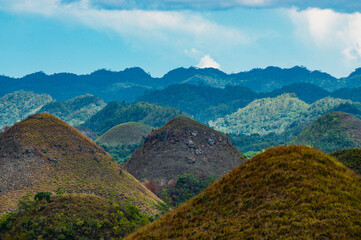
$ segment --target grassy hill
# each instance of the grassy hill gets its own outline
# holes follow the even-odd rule
[[[152,131],[146,139],[142,147],[136,150],[124,166],[131,174],[141,181],[146,180],[152,180],[159,184],[165,184],[175,179],[182,174],[192,174],[199,176],[206,177],[213,174],[224,175],[233,168],[241,164],[244,160],[243,156],[226,136],[200,123],[185,117],[179,117],[173,119],[158,130]]]
[[[301,146],[290,146],[270,149],[249,160],[213,184],[197,196],[163,217],[131,235],[127,239],[273,239],[358,239],[361,234],[361,188],[360,177],[345,167],[334,158],[312,148]]]
[[[24,119],[30,115],[34,114],[45,105],[52,101],[52,96],[45,94],[36,94],[32,92],[21,91],[17,91],[12,93],[7,94],[0,98],[0,129],[6,126],[11,126],[15,123]]]
[[[350,148],[361,147],[361,120],[350,114],[341,112],[330,112],[320,117],[309,126],[302,131],[294,140],[294,143],[305,145],[309,145],[317,148],[323,151],[328,152],[332,152],[338,150],[346,149]]]
[[[122,162],[126,161],[135,150],[143,144],[144,140],[152,130],[153,128],[144,124],[133,122],[126,123],[120,124],[112,128],[96,140],[96,143],[104,148],[107,152],[111,154],[114,159],[118,162]]]
[[[56,101],[49,103],[41,108],[38,113],[44,112],[49,113],[58,117],[69,124],[73,126],[78,126],[82,124],[89,118],[102,109],[106,105],[102,99],[89,94],[79,96],[64,102],[56,102]]]
[[[119,239],[132,232],[138,228],[149,223],[149,218],[129,203],[114,203],[98,196],[86,194],[72,194],[50,195],[48,199],[45,198],[47,193],[38,193],[35,201],[28,200],[23,200],[18,212],[9,214],[0,218],[0,238],[4,240],[17,239],[101,239]]]
[[[82,125],[101,135],[113,127],[119,124],[130,122],[137,122],[145,124],[154,127],[159,127],[163,126],[166,122],[175,117],[180,116],[189,116],[188,114],[174,108],[145,102],[136,102],[132,103],[118,102],[110,102],[109,104],[89,119]]]
[[[160,200],[143,186],[132,176],[118,165],[104,150],[75,129],[59,119],[49,114],[43,113],[34,115],[19,123],[0,135],[0,211],[14,209],[19,199],[26,194],[34,194],[41,191],[53,192],[64,191],[71,193],[88,193],[108,198],[112,197],[118,200],[135,199],[135,204],[144,212],[151,214],[158,212],[155,205]]]
[[[133,122],[128,122],[130,123],[126,123],[120,124],[112,128],[95,141],[99,144],[106,144],[110,146],[116,146],[126,144],[138,144],[144,140],[152,130],[152,127],[148,126],[144,124]]]
[[[333,151],[330,155],[336,158],[347,167],[351,169],[356,172],[356,173],[361,174],[361,149],[359,148],[355,148],[353,149],[349,149],[341,150],[334,152]]]

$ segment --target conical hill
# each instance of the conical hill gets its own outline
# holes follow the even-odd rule
[[[214,174],[223,175],[239,165],[244,161],[244,157],[226,136],[200,123],[185,117],[178,117],[171,120],[161,128],[150,133],[146,139],[142,147],[137,149],[125,164],[125,168],[134,176],[141,181],[146,180],[153,180],[160,184],[164,184],[171,180],[176,179],[178,175],[185,174],[193,174],[201,177]]]
[[[105,151],[74,128],[50,114],[42,113],[30,117],[23,121],[16,124],[7,131],[0,135],[0,201],[1,211],[13,209],[21,197],[26,194],[34,194],[41,191],[55,192],[60,191],[72,193],[86,193],[106,197],[111,197],[119,200],[132,198],[141,210],[149,214],[157,212],[155,204],[160,200],[149,191],[127,172],[121,169]]]
[[[112,128],[105,133],[96,140],[97,143],[103,145],[113,146],[113,147],[126,144],[141,144],[145,137],[147,137],[150,132],[152,131],[152,127],[146,125],[141,123],[133,122],[130,122],[126,123],[120,124]]]
[[[127,239],[272,239],[359,239],[361,235],[361,186],[360,177],[333,158],[313,148],[302,146],[290,146],[270,149],[254,157],[229,173],[195,197],[160,219],[141,229]]]

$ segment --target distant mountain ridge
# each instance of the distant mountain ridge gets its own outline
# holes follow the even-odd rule
[[[15,78],[4,76],[0,76],[0,96],[17,90],[32,91],[36,93],[45,93],[49,94],[59,101],[64,101],[71,98],[88,93],[95,95],[103,99],[107,102],[113,100],[120,101],[124,100],[129,101],[133,101],[147,90],[160,89],[173,84],[179,84],[186,83],[196,85],[200,84],[222,88],[228,85],[247,87],[257,92],[267,92],[288,85],[295,83],[304,82],[311,83],[330,91],[346,87],[353,88],[361,86],[361,71],[357,69],[347,77],[337,79],[329,74],[318,71],[310,71],[303,67],[296,66],[292,68],[285,69],[270,66],[264,69],[254,69],[247,71],[237,73],[227,74],[217,69],[211,68],[207,68],[201,69],[193,67],[187,68],[178,68],[170,71],[160,78],[155,78],[138,67],[128,68],[122,71],[98,70],[90,74],[80,75],[69,73],[59,73],[48,75],[42,72],[33,73],[20,78]]]

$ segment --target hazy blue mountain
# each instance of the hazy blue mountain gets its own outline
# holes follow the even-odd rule
[[[261,94],[259,95],[266,97],[276,97],[284,93],[295,93],[298,98],[303,101],[310,104],[316,101],[331,95],[332,94],[328,91],[322,88],[311,83],[304,83],[300,82],[298,83],[294,83],[290,85],[285,86],[281,88],[273,90],[273,91]]]
[[[161,104],[177,108],[190,114],[197,120],[203,122],[207,122],[210,120],[235,112],[238,108],[243,107],[258,97],[258,94],[248,88],[236,86],[227,86],[224,88],[216,88],[204,85],[198,86],[187,84],[175,84],[160,90],[150,91],[139,97],[138,100]]]
[[[147,90],[161,89],[170,85],[186,83],[196,85],[205,85],[214,87],[223,88],[228,85],[247,87],[257,92],[269,92],[282,87],[296,83],[311,83],[328,91],[333,91],[337,89],[349,87],[350,88],[361,87],[361,70],[357,69],[347,77],[338,79],[326,73],[318,71],[310,71],[303,67],[296,66],[288,69],[284,69],[277,67],[268,67],[264,69],[255,69],[237,73],[227,74],[217,69],[211,68],[200,69],[192,67],[188,68],[178,68],[170,71],[160,78],[154,78],[139,67],[128,68],[122,71],[111,71],[103,69],[94,72],[90,74],[80,75],[69,73],[59,73],[50,75],[40,72],[30,74],[21,78],[13,78],[5,76],[0,76],[0,96],[19,90],[30,91],[37,93],[45,93],[49,94],[59,101],[64,101],[71,98],[88,93],[99,97],[103,99],[107,102],[112,101],[133,101]]]
[[[30,74],[22,78],[11,78],[0,76],[0,95],[17,90],[30,90],[39,93],[47,93],[49,94],[59,101],[64,101],[87,93],[95,95],[107,101],[116,100],[123,101],[121,100],[131,101],[148,89],[151,89],[161,85],[158,79],[152,77],[140,68],[130,68],[123,71],[115,72],[102,69],[86,75],[79,75],[68,73],[61,73],[50,75],[40,72]]]

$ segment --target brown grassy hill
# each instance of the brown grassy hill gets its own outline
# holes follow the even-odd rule
[[[358,239],[361,235],[361,190],[360,177],[333,158],[313,148],[302,146],[290,146],[269,149],[249,160],[213,184],[194,198],[168,214],[133,234],[128,239],[270,239]]]
[[[160,200],[149,191],[127,172],[121,169],[105,151],[75,129],[59,119],[49,114],[42,113],[33,116],[15,125],[7,131],[0,135],[0,201],[1,211],[14,208],[21,196],[42,191],[55,192],[61,189],[73,193],[87,193],[107,197],[113,197],[117,199],[123,199],[134,198],[138,207],[145,212],[154,214],[157,210],[154,204]]]
[[[315,120],[311,125],[306,128],[294,139],[294,143],[302,145],[309,145],[326,152],[331,152],[344,149],[348,149],[357,147],[361,147],[361,120],[350,114],[342,112],[333,112],[331,111]]]
[[[137,208],[127,203],[114,203],[101,197],[87,194],[74,194],[48,195],[48,200],[37,193],[35,201],[28,200],[24,201],[19,211],[0,217],[0,239],[6,240],[17,239],[47,239],[51,240],[56,239],[92,239],[96,240],[101,239],[119,239],[139,228],[149,223],[149,218],[141,213]]]
[[[109,130],[95,141],[99,144],[105,144],[111,146],[116,146],[126,144],[137,144],[141,143],[148,134],[152,131],[152,127],[146,125],[141,123],[133,122],[127,122],[129,123],[120,124],[114,127]]]
[[[204,125],[185,117],[177,117],[170,121],[161,128],[151,132],[145,141],[142,147],[137,149],[125,164],[125,168],[134,176],[140,180],[154,180],[159,184],[164,184],[170,180],[175,179],[178,175],[187,173],[194,174],[198,176],[207,176],[212,174],[223,175],[239,165],[244,161],[244,157],[226,136]]]
[[[361,149],[359,148],[355,148],[353,149],[347,149],[334,152],[330,154],[332,156],[336,158],[347,167],[359,174],[361,174]]]

